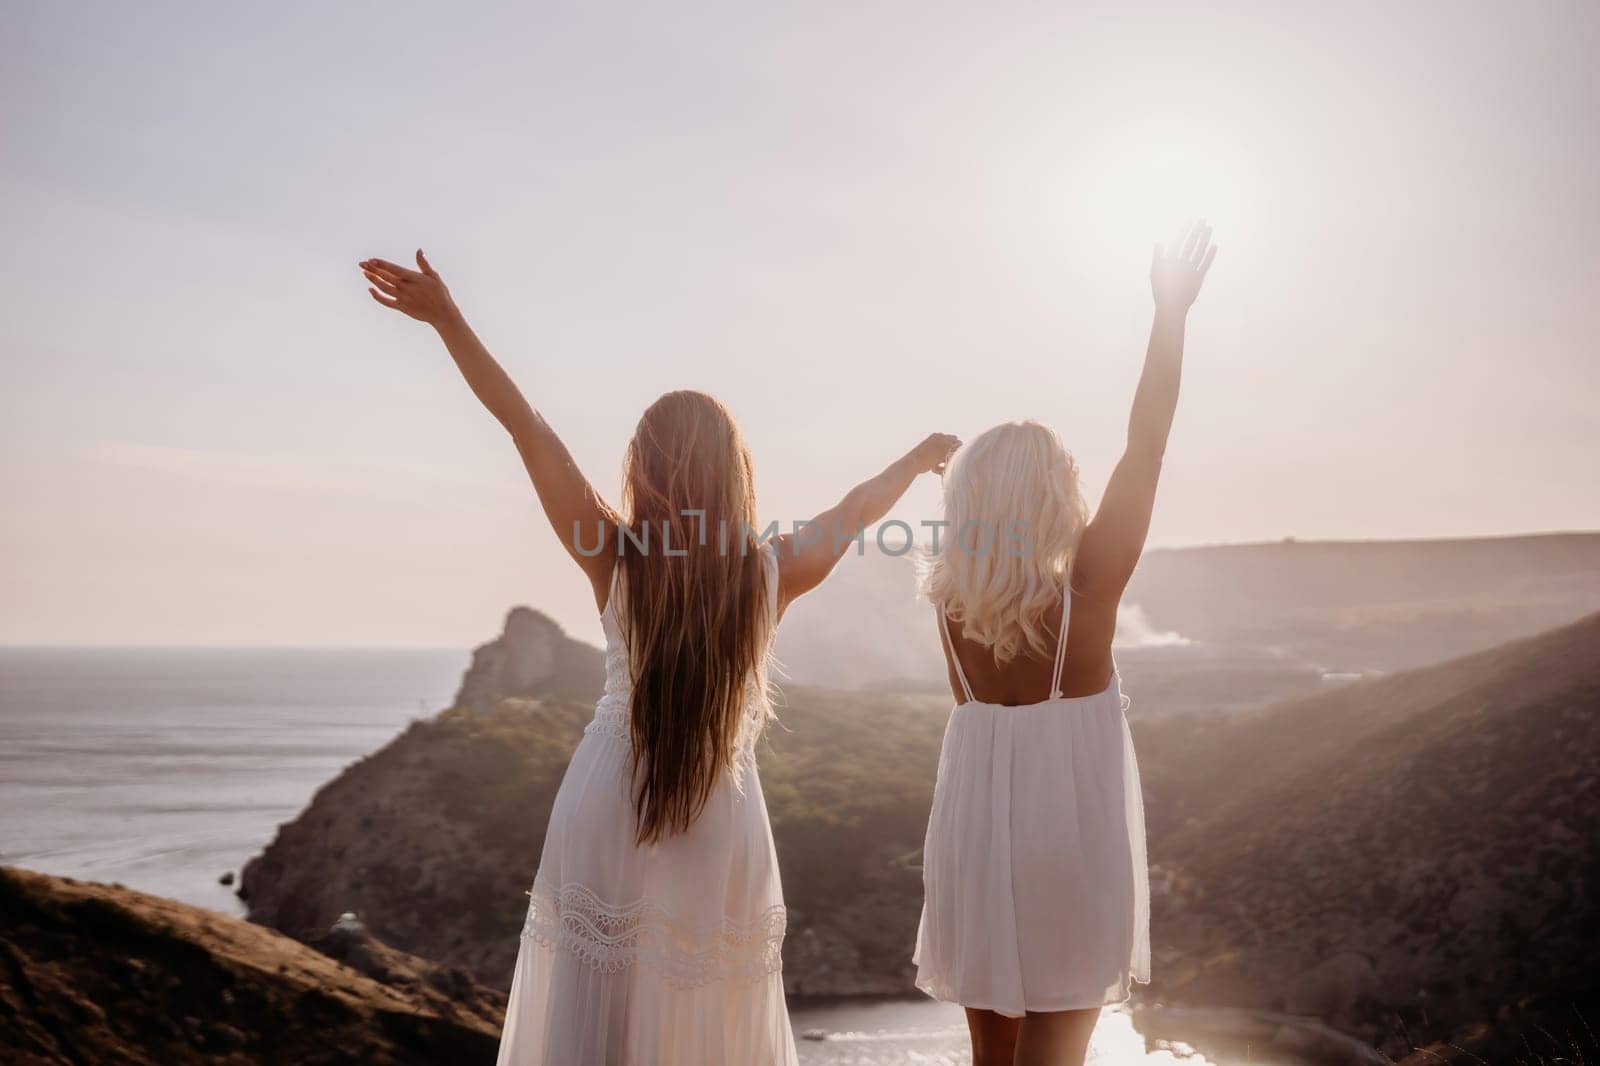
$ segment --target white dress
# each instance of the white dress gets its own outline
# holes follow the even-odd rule
[[[686,832],[643,846],[635,843],[637,821],[630,788],[629,662],[615,613],[615,587],[602,617],[607,643],[605,692],[563,778],[552,811],[522,937],[498,1058],[498,1066],[790,1066],[798,1061],[782,988],[781,954],[786,918],[773,840],[753,750],[764,694],[752,683],[747,705],[749,716],[731,774],[716,786],[701,814]],[[772,612],[777,600],[777,557],[770,542],[762,548]]]
[[[945,733],[924,853],[925,900],[914,957],[919,988],[936,998],[1017,1018],[1026,1013],[1095,1008],[1127,999],[1131,981],[1150,981],[1148,878],[1141,788],[1118,674],[1096,695],[1064,699],[1059,693],[1071,597],[1066,591],[1049,700],[1019,707],[976,701],[941,615],[941,629],[966,700],[954,708]]]

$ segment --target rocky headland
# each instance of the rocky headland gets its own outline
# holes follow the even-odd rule
[[[1590,1003],[1587,979],[1600,965],[1600,859],[1600,615],[1470,656],[1250,712],[1135,719],[1150,820],[1157,978],[1142,1000],[1195,1009],[1232,1008],[1315,1019],[1397,1059],[1419,1046],[1491,1037],[1556,1000]],[[314,935],[343,911],[357,911],[383,942],[463,969],[488,986],[505,987],[553,793],[599,690],[599,659],[570,652],[539,660],[575,665],[549,694],[534,680],[507,695],[486,675],[532,677],[515,662],[480,655],[462,687],[474,700],[413,727],[332,782],[244,873],[241,890],[254,919],[298,937]],[[949,698],[791,686],[760,758],[792,915],[784,966],[790,993],[804,995],[908,994],[920,891],[919,853]]]

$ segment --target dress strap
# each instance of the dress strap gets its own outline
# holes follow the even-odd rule
[[[1064,667],[1067,636],[1069,626],[1071,597],[1072,593],[1069,581],[1063,588],[1063,606],[1053,670],[1050,694],[1049,698],[1053,700],[1062,698],[1061,679]]]
[[[967,703],[977,702],[967,678],[950,634],[944,610],[941,606],[938,611],[940,625],[943,636],[950,658],[953,663]]]

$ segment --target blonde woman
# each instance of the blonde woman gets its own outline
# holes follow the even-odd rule
[[[955,706],[947,727],[925,846],[925,901],[915,957],[919,988],[966,1008],[976,1066],[1075,1066],[1083,1061],[1101,1006],[1126,1000],[1132,981],[1149,981],[1148,890],[1141,792],[1112,645],[1119,602],[1143,548],[1179,388],[1185,319],[1215,253],[1203,223],[1155,254],[1152,270],[1155,316],[1142,376],[1133,404],[1127,446],[1092,520],[1081,494],[1076,464],[1054,431],[1033,421],[997,425],[961,448],[950,460],[942,494],[948,531],[925,574],[925,590],[938,614]]]
[[[420,249],[415,271],[378,258],[360,263],[376,301],[434,327],[473,392],[511,435],[550,523],[591,585],[606,637],[606,687],[556,796],[528,909],[499,1053],[499,1066],[765,1066],[797,1062],[780,976],[785,913],[771,830],[752,749],[769,715],[766,664],[775,627],[786,606],[826,578],[859,526],[880,520],[920,472],[939,471],[959,441],[935,434],[814,519],[816,531],[758,542],[751,462],[737,426],[723,405],[701,392],[669,392],[644,411],[626,451],[621,513],[608,506],[579,471],[562,442],[473,333]]]

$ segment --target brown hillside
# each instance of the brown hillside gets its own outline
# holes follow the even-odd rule
[[[504,1003],[458,975],[370,944],[383,961],[387,984],[261,926],[118,887],[85,883],[0,867],[0,1061],[25,1066],[91,1063],[168,1066],[196,1063],[391,1064],[492,1063]]]
[[[1476,655],[1248,713],[1134,720],[1147,798],[1154,875],[1155,1001],[1309,1013],[1400,1054],[1525,1001],[1576,994],[1582,969],[1596,965],[1596,811],[1600,809],[1600,615]],[[343,910],[359,911],[383,940],[505,986],[556,785],[592,711],[589,703],[500,698],[480,711],[452,710],[407,732],[333,781],[244,873],[252,917],[300,937],[321,930]],[[949,698],[793,687],[760,756],[791,916],[784,971],[791,991],[815,994],[911,991],[909,959],[921,897],[917,864]]]
[[[1195,819],[1210,824],[1222,803],[1251,793],[1272,781],[1294,782],[1342,752],[1352,751],[1402,719],[1474,691],[1498,705],[1523,701],[1534,695],[1558,696],[1568,691],[1600,657],[1600,615],[1592,615],[1580,622],[1464,657],[1360,683],[1338,683],[1319,696],[1223,715],[1185,715],[1135,723],[1152,837],[1162,836]]]
[[[1173,883],[1155,902],[1157,997],[1198,1005],[1247,1005],[1319,1015],[1396,1055],[1487,1018],[1512,1001],[1538,995],[1561,997],[1600,966],[1600,614],[1570,626],[1467,658],[1222,722],[1152,723],[1145,733],[1150,805],[1173,830],[1155,837],[1152,856]]]

